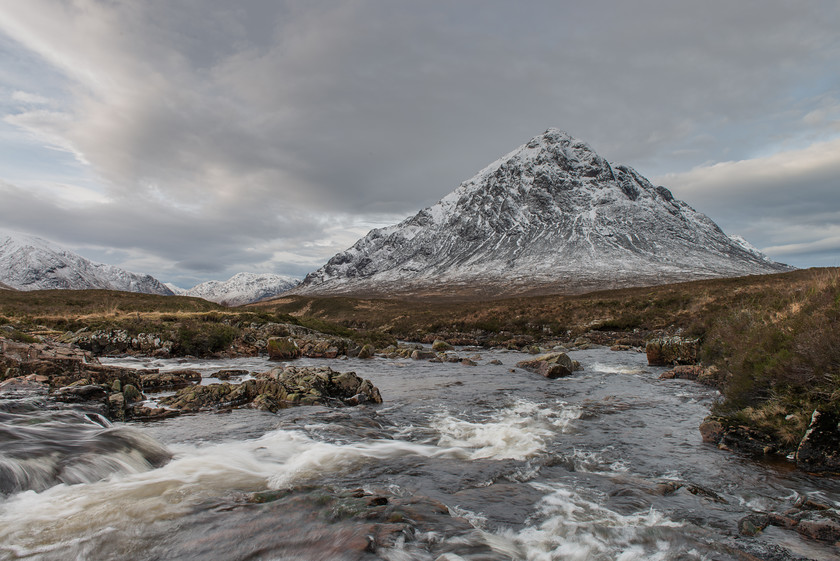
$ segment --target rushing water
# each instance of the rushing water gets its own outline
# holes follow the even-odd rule
[[[812,477],[779,465],[759,463],[702,443],[697,428],[717,393],[690,381],[657,379],[663,369],[648,367],[643,354],[596,349],[569,353],[586,368],[568,379],[548,380],[514,367],[522,353],[482,351],[478,366],[405,360],[312,360],[316,364],[356,372],[380,387],[385,404],[350,408],[296,407],[273,414],[251,410],[190,415],[152,423],[110,426],[100,418],[79,412],[19,411],[0,415],[0,435],[8,455],[0,467],[17,474],[18,488],[5,489],[0,499],[0,559],[243,559],[536,560],[685,560],[750,559],[781,559],[780,550],[805,559],[838,559],[836,546],[801,539],[795,532],[769,527],[755,538],[738,536],[737,520],[754,511],[783,512],[802,496],[840,509],[840,481]],[[352,546],[373,526],[335,516],[336,503],[312,497],[315,488],[338,493],[360,488],[405,501],[417,496],[442,503],[463,525],[447,527],[443,515],[425,525],[427,530],[373,551]],[[262,371],[274,366],[258,358],[208,362],[113,360],[118,365],[167,369],[199,368],[207,376],[223,367]],[[254,506],[243,498],[269,489],[291,492],[282,500]]]

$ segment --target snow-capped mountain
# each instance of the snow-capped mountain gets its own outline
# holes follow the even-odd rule
[[[673,197],[667,188],[653,185],[629,166],[612,164],[599,156],[585,143],[557,129],[551,129],[486,167],[436,204],[394,226],[373,230],[349,249],[334,256],[324,267],[308,275],[292,293],[307,294],[495,296],[534,293],[579,293],[598,289],[650,285],[704,278],[760,274],[792,270],[788,266],[771,261],[741,238],[729,238],[712,220]]]
[[[202,283],[180,293],[184,295],[198,297],[214,302],[232,306],[242,305],[275,296],[289,290],[299,283],[299,279],[287,276],[275,274],[259,274],[242,272],[235,275],[227,281],[210,281]]]
[[[132,273],[111,265],[94,263],[79,255],[34,236],[16,233],[5,235],[0,233],[0,282],[16,289],[25,291],[47,289],[104,289],[164,295],[170,295],[173,293],[156,279],[148,275]]]

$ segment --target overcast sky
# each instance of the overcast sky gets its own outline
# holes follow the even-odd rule
[[[487,164],[552,126],[584,140],[609,161],[629,165],[715,220],[728,233],[741,235],[775,259],[802,267],[840,264],[840,2],[832,1],[511,1],[337,1],[121,0],[98,1],[0,0],[0,227],[48,238],[96,261],[114,264],[186,287],[208,279],[223,280],[242,270],[304,276],[374,227],[394,223],[437,201]]]

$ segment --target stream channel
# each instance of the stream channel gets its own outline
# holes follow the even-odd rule
[[[840,559],[837,546],[801,538],[796,532],[771,526],[752,538],[738,534],[738,521],[752,512],[783,512],[803,498],[840,509],[840,479],[812,477],[781,463],[758,462],[703,443],[697,428],[719,394],[690,380],[658,380],[665,368],[648,367],[644,354],[595,348],[568,353],[585,368],[566,379],[548,380],[514,366],[529,356],[516,352],[458,349],[461,356],[474,356],[478,366],[399,359],[341,360],[300,359],[294,362],[354,372],[378,385],[385,403],[342,408],[291,407],[274,414],[250,409],[188,415],[149,423],[114,424],[79,414],[43,412],[39,416],[3,415],[0,435],[32,453],[14,467],[24,473],[64,469],[64,483],[34,484],[29,489],[0,495],[0,559],[240,560],[331,559],[443,560],[737,560]],[[223,367],[262,372],[278,365],[261,358],[200,361],[111,358],[102,362],[135,368],[200,369],[206,378]],[[172,460],[149,464],[156,451]],[[387,518],[375,518],[373,505]]]

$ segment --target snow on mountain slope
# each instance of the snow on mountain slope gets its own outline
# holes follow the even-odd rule
[[[164,283],[164,287],[165,286],[175,295],[184,295],[188,291],[187,290],[179,287],[171,283],[166,282],[168,283]]]
[[[238,273],[228,280],[223,282],[219,281],[210,281],[202,283],[188,290],[182,292],[183,295],[198,297],[218,303],[222,303],[229,306],[238,306],[275,296],[287,291],[297,285],[301,281],[292,277],[282,275],[272,274]]]
[[[583,142],[559,130],[553,128],[491,164],[434,205],[396,225],[373,230],[347,250],[336,255],[320,269],[308,275],[292,294],[350,294],[364,296],[410,295],[497,296],[534,293],[580,293],[598,289],[650,285],[696,279],[782,272],[792,268],[772,261],[741,239],[728,237],[712,220],[675,198],[665,187],[655,186],[630,167],[608,163]]]
[[[15,233],[4,235],[0,234],[0,282],[22,291],[46,289],[103,289],[166,295],[172,295],[171,291],[156,279],[148,275],[131,273],[114,266],[94,263],[74,253],[33,236]]]

